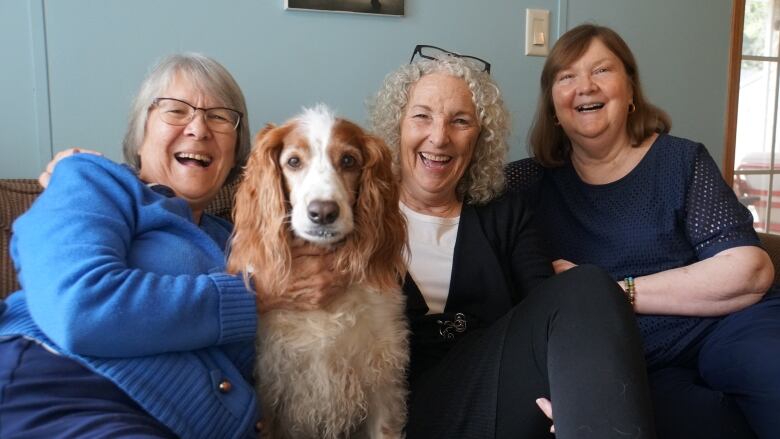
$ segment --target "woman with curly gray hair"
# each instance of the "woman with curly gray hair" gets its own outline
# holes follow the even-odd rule
[[[555,408],[555,430],[559,437],[580,437],[586,429],[590,437],[618,437],[628,432],[635,437],[654,437],[646,379],[634,317],[618,286],[600,269],[587,265],[553,277],[551,261],[542,253],[526,202],[515,195],[503,194],[508,116],[498,87],[489,74],[490,65],[483,60],[428,46],[416,46],[411,63],[388,75],[370,110],[374,129],[392,148],[400,179],[401,206],[408,223],[410,258],[404,287],[411,330],[411,351],[408,437],[509,438],[536,438],[548,435],[551,398]]]
[[[408,93],[412,85],[424,76],[436,73],[463,79],[471,92],[481,130],[473,149],[473,156],[464,175],[459,181],[457,187],[457,194],[460,199],[466,199],[468,203],[485,204],[503,192],[504,184],[504,174],[503,170],[508,149],[506,141],[509,134],[510,117],[504,105],[498,86],[489,74],[473,69],[465,58],[454,57],[447,62],[421,62],[405,65],[388,77],[378,95],[371,113],[371,121],[375,132],[391,146],[397,165],[399,158],[398,152],[403,111],[408,102]]]

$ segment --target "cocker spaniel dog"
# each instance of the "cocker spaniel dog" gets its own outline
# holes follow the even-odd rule
[[[399,286],[404,271],[405,222],[400,211],[398,189],[393,177],[390,152],[383,142],[347,120],[336,118],[328,108],[320,104],[278,127],[268,126],[258,134],[236,195],[234,215],[235,227],[228,264],[232,272],[251,272],[254,282],[269,291],[283,291],[290,274],[291,244],[297,238],[317,245],[334,247],[337,269],[349,274],[350,285],[322,310],[269,310],[259,319],[256,375],[264,412],[263,435],[275,438],[341,438],[348,437],[401,438],[406,418],[406,385],[405,370],[408,363],[408,330],[404,315],[404,299]]]

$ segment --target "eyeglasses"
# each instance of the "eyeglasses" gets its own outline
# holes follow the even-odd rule
[[[181,126],[189,124],[194,118],[197,111],[202,110],[204,114],[204,120],[209,129],[215,132],[224,133],[230,133],[236,130],[243,114],[239,111],[224,107],[202,108],[196,107],[184,101],[172,98],[163,98],[159,97],[154,99],[152,105],[158,108],[161,119],[170,125]]]
[[[410,61],[410,65],[418,55],[423,58],[433,60],[440,60],[447,56],[452,56],[469,60],[475,63],[476,67],[485,72],[490,73],[491,67],[490,63],[480,58],[468,55],[463,55],[433,46],[427,45],[416,45]]]

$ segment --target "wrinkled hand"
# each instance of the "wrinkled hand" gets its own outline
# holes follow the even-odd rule
[[[536,403],[543,413],[552,421],[553,419],[552,405],[549,399],[543,398],[536,399]],[[555,433],[554,423],[550,429],[550,433]]]
[[[291,278],[284,292],[276,293],[257,291],[257,302],[258,312],[262,313],[276,309],[310,310],[321,309],[325,307],[335,299],[339,293],[343,291],[348,281],[346,274],[336,272],[334,268],[335,256],[331,250],[314,245],[297,242],[292,247],[292,257]]]
[[[578,265],[563,259],[558,259],[552,262],[554,272],[557,274],[561,273],[577,266]]]
[[[47,165],[45,170],[38,176],[38,181],[41,186],[45,188],[48,186],[51,175],[58,162],[64,158],[79,153],[86,153],[100,156],[104,155],[97,151],[86,149],[73,147],[59,152],[53,158]]]

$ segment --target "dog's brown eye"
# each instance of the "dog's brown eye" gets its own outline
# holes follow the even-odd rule
[[[351,168],[355,166],[356,164],[356,160],[353,156],[349,155],[343,155],[341,159],[341,163],[342,167],[347,168]]]
[[[301,162],[300,158],[294,156],[287,159],[287,165],[291,167],[292,168],[296,168],[300,167],[301,163]]]

